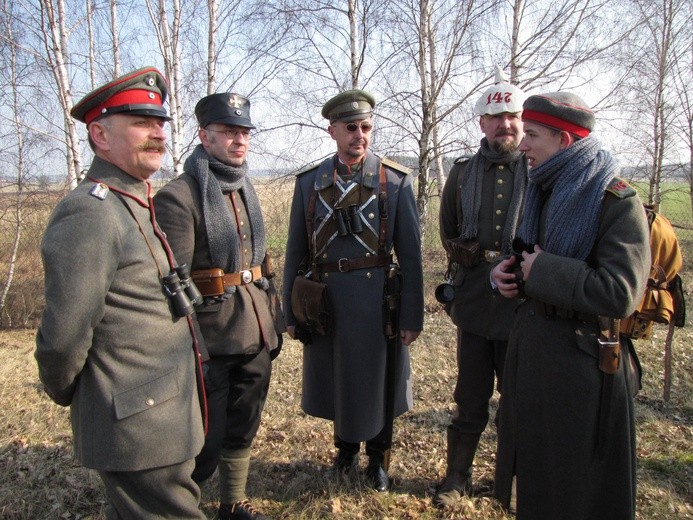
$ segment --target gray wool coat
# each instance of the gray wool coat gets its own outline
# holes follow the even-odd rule
[[[525,285],[527,299],[519,307],[509,343],[504,374],[495,485],[498,498],[508,507],[510,501],[512,478],[516,474],[518,520],[629,520],[634,518],[636,474],[635,429],[627,357],[621,360],[618,372],[613,377],[605,461],[600,461],[597,455],[600,403],[604,375],[598,368],[598,325],[588,321],[545,316],[542,305],[549,304],[563,310],[617,318],[628,316],[642,297],[650,266],[649,230],[642,204],[632,188],[614,192],[607,190],[602,205],[597,238],[589,257],[584,261],[543,252],[537,256]]]
[[[255,354],[265,347],[272,350],[278,347],[283,325],[279,303],[272,308],[268,292],[251,283],[238,288],[233,296],[224,301],[196,307],[197,318],[204,337],[205,347],[210,356],[244,354]],[[206,228],[202,210],[198,183],[192,176],[184,174],[169,182],[154,197],[158,221],[165,232],[179,262],[185,263],[193,270],[221,267],[212,265]],[[248,263],[242,267],[250,268],[250,254],[246,253],[243,257]],[[226,197],[227,208],[232,211],[230,200]],[[241,197],[237,196],[238,203],[242,203]],[[279,328],[275,328],[275,317]]]
[[[346,442],[361,442],[375,437],[384,426],[386,355],[386,340],[383,329],[383,312],[384,268],[366,268],[343,273],[333,272],[323,275],[334,314],[334,328],[329,336],[314,336],[312,344],[304,346],[303,367],[302,408],[309,415],[333,420],[336,434]],[[423,290],[420,228],[412,185],[412,177],[389,163],[386,167],[389,215],[386,243],[390,250],[394,249],[403,273],[400,324],[402,330],[423,330]],[[317,188],[330,187],[333,177],[333,156],[317,166],[297,176],[290,217],[283,282],[284,306],[287,325],[296,325],[290,304],[292,287],[301,262],[308,251],[306,219],[310,195]],[[368,224],[377,231],[379,227],[378,192],[379,157],[368,153],[359,178],[375,189],[374,196],[362,209],[361,213]],[[395,417],[412,408],[411,377],[408,347],[401,346],[398,357]],[[330,262],[343,258],[362,258],[366,254],[353,235],[334,239],[321,257],[321,261]],[[328,218],[328,207],[318,202],[315,213],[316,228],[323,219]]]
[[[109,186],[103,200],[89,193],[97,184],[86,179],[57,205],[49,221],[41,246],[45,275],[46,305],[37,334],[35,355],[41,380],[51,398],[60,405],[70,406],[75,456],[84,466],[105,471],[135,471],[175,464],[194,458],[201,449],[204,436],[196,383],[195,356],[191,334],[186,319],[174,317],[159,277],[170,272],[167,256],[151,225],[148,198],[149,184],[135,179],[108,162],[95,157],[87,176]]]

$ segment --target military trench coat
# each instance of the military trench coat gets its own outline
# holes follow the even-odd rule
[[[191,333],[186,319],[174,317],[159,276],[169,274],[169,264],[164,248],[154,233],[150,218],[149,184],[135,179],[115,166],[96,157],[88,172],[88,178],[58,203],[50,219],[41,246],[45,275],[46,305],[37,334],[35,355],[41,380],[52,399],[62,406],[70,405],[75,457],[86,467],[106,471],[134,471],[177,464],[194,458],[202,447],[204,436],[196,383],[195,358]],[[97,185],[92,179],[110,186],[103,199],[89,193]]]
[[[384,269],[376,267],[345,272],[331,272],[323,275],[334,314],[334,329],[328,336],[314,335],[312,343],[304,346],[303,365],[302,408],[308,414],[334,421],[335,433],[346,442],[359,442],[373,439],[384,427],[386,360],[386,340],[383,328]],[[423,290],[420,227],[412,186],[412,175],[389,161],[384,163],[387,180],[388,197],[387,248],[395,252],[403,273],[400,320],[400,329],[419,331],[423,329]],[[329,158],[316,167],[299,174],[296,181],[291,211],[283,283],[284,306],[287,325],[296,325],[290,302],[294,279],[309,249],[306,222],[310,196],[314,190],[328,188],[333,184],[335,158]],[[369,152],[365,159],[359,179],[374,190],[373,196],[361,209],[362,220],[378,232],[380,222],[378,206],[380,159]],[[395,417],[412,408],[411,376],[408,346],[400,346],[398,357]],[[343,258],[365,257],[365,251],[353,235],[335,238],[320,257],[320,261],[333,262]],[[331,206],[318,201],[315,212],[315,229],[332,214]]]
[[[642,204],[631,187],[616,194],[608,189],[603,201],[596,241],[588,259],[584,261],[543,252],[537,256],[525,285],[526,299],[519,307],[509,343],[504,374],[495,485],[497,498],[508,507],[510,501],[512,477],[516,474],[518,520],[632,520],[635,509],[636,459],[632,390],[628,382],[628,358],[624,357],[613,377],[604,460],[600,462],[597,452],[600,406],[604,376],[598,367],[598,325],[588,320],[547,317],[544,304],[554,305],[558,313],[566,311],[619,318],[630,314],[642,297],[650,266],[649,231]]]

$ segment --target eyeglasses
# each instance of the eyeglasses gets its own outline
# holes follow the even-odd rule
[[[246,140],[249,140],[251,135],[250,129],[242,128],[226,128],[223,130],[219,130],[206,127],[204,130],[219,133],[223,133],[229,139],[233,139],[240,135],[242,137]]]
[[[347,131],[351,133],[356,132],[360,128],[363,133],[368,133],[373,130],[373,125],[368,122],[363,122],[359,124],[354,122],[344,124]]]

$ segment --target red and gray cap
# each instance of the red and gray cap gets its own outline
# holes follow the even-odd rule
[[[76,119],[87,124],[104,117],[115,114],[124,114],[152,116],[167,120],[171,119],[163,106],[168,93],[167,82],[161,73],[153,67],[145,67],[126,74],[94,90],[83,97],[71,110],[71,115]]]
[[[577,95],[567,92],[554,92],[545,94],[529,96],[524,103],[522,117],[523,121],[536,123],[559,130],[568,132],[582,138],[587,137],[593,130],[595,123],[594,113],[584,101]]]
[[[518,113],[522,111],[522,106],[526,96],[520,88],[510,83],[507,77],[499,66],[495,66],[495,84],[487,89],[478,100],[475,106],[475,111],[478,116],[489,115],[494,115],[504,113]]]

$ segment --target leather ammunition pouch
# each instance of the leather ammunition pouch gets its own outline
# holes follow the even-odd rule
[[[310,332],[321,335],[326,335],[330,333],[332,329],[332,313],[327,291],[327,286],[323,283],[309,279],[302,275],[298,275],[294,281],[291,296],[291,308],[298,325]]]
[[[479,264],[481,260],[481,250],[479,242],[475,239],[464,239],[461,237],[449,239],[446,242],[452,260],[465,268],[470,268]]]

